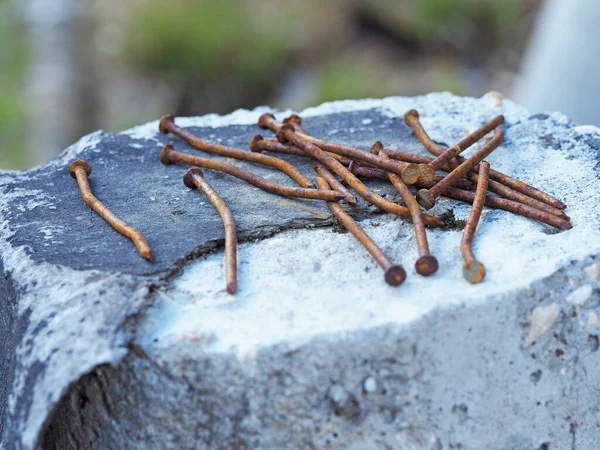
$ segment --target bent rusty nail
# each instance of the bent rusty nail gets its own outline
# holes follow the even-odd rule
[[[77,160],[70,165],[69,170],[71,176],[77,180],[78,185],[82,198],[87,205],[118,232],[132,241],[136,247],[141,256],[148,261],[152,261],[152,250],[142,233],[119,218],[105,205],[97,198],[92,193],[88,178],[91,173],[92,169],[90,164],[83,160]]]
[[[485,202],[487,195],[487,189],[490,167],[489,163],[484,161],[481,165],[475,196],[470,214],[467,221],[462,237],[460,247],[464,262],[463,273],[464,278],[472,284],[480,283],[484,278],[486,273],[485,266],[475,258],[472,247],[473,240],[475,233]]]
[[[504,123],[505,119],[503,115],[499,115],[485,124],[477,130],[469,135],[453,146],[447,149],[429,163],[430,166],[435,170],[439,170],[447,164],[451,162],[454,158],[480,140],[488,133]]]
[[[418,273],[423,276],[428,276],[432,275],[438,270],[439,266],[437,259],[430,253],[425,226],[423,221],[421,207],[413,196],[409,189],[399,176],[392,173],[388,173],[389,180],[402,197],[411,214],[420,258],[415,262],[415,268]],[[380,156],[385,159],[388,157],[384,150],[379,149]]]
[[[295,129],[296,131],[304,134],[308,134],[304,128],[302,126],[302,121],[301,117],[295,114],[291,114],[288,118],[283,119],[282,123],[288,123],[292,125]]]
[[[183,181],[186,186],[191,189],[198,189],[203,193],[219,214],[222,220],[225,230],[226,286],[227,292],[232,295],[236,293],[238,285],[237,278],[237,237],[236,224],[233,216],[229,208],[225,202],[209,183],[205,179],[200,168],[191,168],[184,175]]]
[[[561,230],[568,230],[572,228],[572,224],[568,221],[553,215],[524,204],[503,198],[493,197],[488,195],[485,201],[485,205],[489,207],[508,211],[552,226]],[[475,192],[454,188],[449,188],[442,196],[472,204],[475,198]]]
[[[383,161],[377,156],[369,152],[356,148],[340,144],[331,143],[302,133],[296,133],[303,139],[318,147],[322,150],[366,162],[374,166],[382,168],[400,175],[405,183],[411,185],[415,183],[419,180],[419,172],[411,165],[400,161],[392,160]],[[261,116],[258,123],[260,128],[268,128],[279,133],[282,127],[290,124],[278,124],[272,114],[266,113]]]
[[[250,142],[250,149],[254,152],[267,151],[309,158],[310,156],[305,152],[297,147],[287,144],[282,144],[276,140],[265,138],[260,135],[255,135]],[[327,152],[332,157],[336,159],[345,166],[348,166],[352,160],[343,156]]]
[[[490,179],[501,183],[530,197],[559,209],[566,209],[567,205],[558,199],[536,188],[502,173],[491,169],[490,172]],[[445,150],[431,139],[420,123],[418,111],[410,110],[405,115],[405,121],[414,131],[416,136],[429,152],[437,156],[443,153]],[[453,168],[466,161],[462,156],[457,156]],[[473,169],[476,173],[480,169],[478,164]]]
[[[314,183],[297,168],[291,164],[279,158],[259,153],[250,152],[243,150],[209,142],[202,139],[175,124],[173,115],[167,115],[160,119],[159,129],[162,134],[166,134],[170,132],[179,137],[193,147],[207,153],[258,163],[278,169],[286,174],[304,188],[314,188]]]
[[[280,129],[277,133],[278,140],[282,143],[290,142],[303,150],[313,158],[324,164],[325,166],[338,175],[353,189],[362,197],[369,202],[388,212],[407,219],[411,219],[410,211],[406,208],[385,199],[374,192],[363,183],[349,170],[318,147],[296,133],[292,126],[287,124],[280,127]],[[440,218],[428,215],[423,215],[426,225],[433,227],[439,227],[443,226],[443,222]]]
[[[326,191],[296,187],[290,187],[276,183],[256,175],[251,172],[241,169],[233,165],[212,159],[195,156],[175,151],[171,144],[167,144],[162,150],[160,154],[160,161],[165,165],[178,163],[202,167],[207,169],[216,170],[226,173],[249,183],[268,192],[278,195],[288,197],[312,199],[331,201],[338,201],[344,199],[344,194],[333,190]]]
[[[346,195],[344,201],[352,206],[357,206],[357,200],[355,196],[325,167],[321,162],[315,161],[314,163],[314,167],[319,176],[325,179],[330,186],[335,190],[342,192]]]
[[[436,198],[458,181],[469,173],[474,166],[478,164],[489,155],[503,142],[504,136],[504,131],[500,125],[495,129],[494,136],[489,142],[451,172],[442,180],[430,189],[420,189],[416,197],[420,204],[428,210],[434,206]]]
[[[390,259],[377,245],[351,216],[338,204],[334,202],[326,202],[332,213],[341,224],[352,233],[355,238],[360,242],[382,268],[384,272],[385,281],[392,286],[397,286],[403,283],[406,278],[406,273],[402,266],[394,264]],[[321,189],[325,189],[329,188],[327,181],[321,177],[316,177],[317,186]]]

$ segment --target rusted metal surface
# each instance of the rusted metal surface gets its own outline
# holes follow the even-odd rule
[[[497,126],[494,132],[494,136],[489,142],[451,172],[432,188],[419,190],[417,197],[419,204],[428,209],[434,206],[436,198],[442,194],[460,179],[466,176],[474,166],[478,165],[482,160],[488,156],[503,142],[504,136],[504,132],[501,126]]]
[[[308,134],[306,130],[304,129],[302,125],[302,121],[301,117],[295,114],[291,114],[290,116],[284,119],[283,120],[283,124],[288,123],[292,125],[296,131],[304,134]]]
[[[136,229],[117,217],[112,211],[97,198],[92,193],[88,178],[92,170],[90,164],[83,160],[77,160],[71,164],[69,171],[71,176],[77,180],[78,185],[82,198],[87,205],[108,223],[118,232],[132,241],[136,247],[141,256],[148,261],[152,261],[152,250],[141,232]]]
[[[490,179],[503,184],[530,197],[559,209],[566,209],[567,205],[558,199],[538,189],[495,170],[490,169]],[[419,115],[416,111],[412,110],[404,114],[405,121],[413,130],[420,141],[429,152],[437,156],[443,153],[444,149],[432,140],[422,126],[419,119]],[[462,156],[458,156],[452,163],[453,169],[466,161]],[[479,172],[479,164],[472,169],[476,172]],[[388,154],[393,158],[392,154]]]
[[[564,211],[528,196],[522,193],[493,180],[488,180],[488,190],[497,194],[507,199],[519,202],[540,210],[557,216],[566,220],[570,220],[569,216]],[[481,175],[481,168],[478,174],[472,171],[467,176],[468,179],[476,183]]]
[[[171,133],[179,137],[193,147],[204,152],[237,159],[261,164],[275,168],[285,173],[302,187],[307,188],[315,188],[314,183],[297,168],[288,162],[278,158],[260,153],[255,153],[210,142],[202,139],[175,124],[174,117],[169,114],[160,119],[159,129],[162,134]]]
[[[442,152],[442,153],[429,163],[434,170],[438,170],[451,162],[454,158],[481,139],[487,134],[504,123],[505,119],[503,115],[499,115],[485,124],[473,133],[466,137],[458,143]]]
[[[419,183],[426,184],[430,183],[432,181],[436,171],[427,163],[424,164],[419,162],[405,161],[408,165],[404,172],[406,174],[405,178],[416,179],[415,184]],[[371,147],[370,152],[375,155],[379,155],[380,151],[385,148],[380,141],[376,141]],[[387,154],[389,160],[391,158],[389,154]]]
[[[275,139],[265,138],[260,135],[256,135],[251,140],[249,145],[252,152],[256,152],[265,151],[286,154],[308,158],[310,157],[308,154],[298,147],[288,144],[282,144]],[[334,153],[325,152],[330,156],[337,160],[346,167],[354,160]]]
[[[485,201],[485,205],[492,208],[501,209],[541,222],[545,223],[561,230],[568,230],[572,228],[572,224],[566,220],[524,204],[503,198],[493,197],[488,195]],[[443,195],[443,196],[472,204],[475,198],[475,192],[454,188],[449,188]]]
[[[354,174],[335,159],[303,137],[302,135],[297,134],[292,126],[288,124],[281,126],[277,134],[278,140],[282,143],[290,142],[294,145],[300,148],[312,157],[322,163],[328,168],[339,176],[364,199],[386,211],[407,219],[411,219],[410,212],[408,209],[385,199],[374,192],[358,179]],[[433,227],[439,227],[443,226],[443,221],[436,217],[428,215],[423,215],[426,225]]]
[[[236,293],[238,287],[237,274],[237,232],[235,220],[229,208],[225,202],[220,196],[204,178],[202,171],[198,168],[191,168],[185,174],[183,180],[184,184],[191,189],[197,189],[202,192],[218,212],[222,220],[225,229],[226,287],[228,293],[232,295]]]
[[[330,186],[335,190],[339,191],[345,194],[346,196],[344,200],[346,202],[352,206],[357,206],[357,199],[322,163],[315,160],[314,167],[318,175],[325,179]]]
[[[486,200],[490,165],[488,162],[482,162],[473,203],[472,208],[463,233],[460,246],[464,262],[463,273],[464,278],[472,284],[480,283],[484,278],[486,273],[485,266],[475,258],[472,247],[475,232]]]
[[[393,160],[383,160],[376,155],[360,149],[340,144],[333,143],[316,138],[302,133],[298,133],[304,140],[308,141],[322,150],[328,152],[335,153],[353,159],[363,161],[372,165],[400,175],[405,183],[411,185],[420,180],[419,173],[413,165],[399,161]],[[278,124],[272,114],[263,114],[259,119],[259,126],[262,128],[266,127],[274,131],[279,132],[285,124]],[[424,183],[428,179],[421,179]]]
[[[326,202],[329,208],[340,224],[350,231],[353,235],[365,248],[374,258],[384,271],[385,282],[392,286],[398,286],[404,282],[406,278],[406,273],[402,266],[394,264],[391,260],[377,245],[351,216],[338,204],[334,202]],[[330,187],[325,179],[321,177],[316,177],[317,186],[321,189],[327,189]]]
[[[184,164],[202,167],[207,169],[216,170],[232,175],[268,192],[285,197],[290,197],[321,200],[332,201],[338,201],[344,198],[344,194],[333,190],[325,191],[317,189],[311,189],[285,186],[271,181],[256,175],[250,172],[224,162],[183,153],[175,151],[172,145],[168,144],[162,150],[160,154],[160,159],[163,164]]]
[[[429,248],[424,221],[423,222],[421,207],[413,196],[409,189],[399,176],[393,173],[388,172],[388,176],[390,181],[402,197],[411,214],[413,224],[415,232],[416,241],[420,257],[415,264],[415,268],[418,273],[423,276],[428,276],[432,275],[438,270],[439,266],[437,259],[431,255]],[[384,150],[379,149],[379,155],[384,159],[388,158]]]

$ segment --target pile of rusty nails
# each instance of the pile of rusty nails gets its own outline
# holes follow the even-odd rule
[[[504,116],[499,115],[450,148],[444,149],[432,140],[420,123],[418,111],[410,110],[403,117],[424,147],[436,157],[431,157],[386,149],[380,141],[375,142],[369,151],[325,141],[311,136],[302,126],[301,117],[292,115],[279,124],[271,113],[264,114],[259,118],[258,127],[276,132],[276,138],[252,137],[249,146],[251,151],[243,150],[209,142],[176,125],[173,116],[165,116],[160,120],[159,129],[162,134],[173,133],[193,147],[204,152],[274,167],[287,175],[301,187],[281,185],[225,162],[179,152],[169,143],[161,150],[160,160],[164,165],[181,164],[194,166],[185,173],[184,184],[191,189],[197,189],[205,195],[221,216],[225,229],[226,284],[228,293],[233,294],[237,291],[237,240],[235,220],[225,202],[204,178],[200,168],[221,171],[276,195],[325,201],[338,222],[351,232],[384,270],[385,281],[393,287],[404,283],[407,274],[401,265],[394,264],[343,207],[338,202],[343,201],[352,208],[358,202],[349,187],[368,202],[387,212],[413,221],[419,257],[415,264],[416,272],[423,276],[433,275],[438,269],[438,262],[429,250],[426,229],[445,226],[442,219],[424,213],[420,207],[430,210],[438,197],[442,196],[473,204],[465,227],[460,246],[464,262],[463,275],[470,283],[479,283],[485,278],[486,267],[476,259],[472,247],[475,231],[484,206],[506,210],[550,225],[561,230],[572,228],[569,217],[565,213],[566,205],[556,198],[523,182],[491,169],[484,159],[502,144]],[[77,180],[84,202],[118,231],[133,242],[144,259],[152,260],[151,249],[141,233],[121,220],[92,194],[88,180],[92,167],[86,162],[78,159],[70,167],[70,173]],[[383,198],[360,180],[376,179],[389,181],[402,197],[405,207]],[[297,168],[285,160],[275,157],[273,153],[294,155],[313,159],[317,185]],[[491,131],[494,136],[467,159],[459,154],[486,137]],[[418,189],[415,197],[408,186]]]

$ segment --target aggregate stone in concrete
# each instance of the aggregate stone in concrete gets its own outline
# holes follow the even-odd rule
[[[489,271],[484,283],[472,287],[461,278],[460,230],[431,230],[430,246],[440,263],[439,273],[425,280],[412,268],[417,256],[411,224],[361,203],[353,214],[387,253],[408,270],[408,280],[397,289],[386,286],[379,267],[348,233],[340,233],[321,202],[278,198],[225,175],[207,171],[205,175],[231,207],[240,231],[240,291],[234,298],[225,293],[223,276],[223,228],[217,214],[199,192],[189,192],[181,182],[185,167],[160,165],[157,153],[169,141],[180,151],[196,152],[174,137],[158,135],[156,121],[119,134],[96,133],[86,137],[46,165],[27,172],[0,172],[0,254],[4,276],[0,281],[0,380],[0,446],[7,449],[59,448],[344,449],[596,449],[600,438],[598,334],[600,254],[598,202],[600,133],[593,127],[577,126],[558,113],[535,115],[495,95],[476,99],[434,93],[423,97],[337,102],[300,112],[313,135],[368,149],[377,138],[390,148],[426,153],[401,118],[407,109],[419,109],[424,125],[436,141],[450,146],[498,113],[506,116],[506,142],[488,159],[493,167],[537,186],[565,200],[574,228],[565,232],[502,211],[484,210],[474,249]],[[84,205],[67,168],[77,158],[92,163],[91,188],[118,215],[144,233],[157,256],[153,263],[143,262],[129,241],[115,232]],[[255,121],[266,108],[221,116],[177,119],[178,123],[209,140],[243,148],[258,129]],[[431,213],[441,214],[451,209],[459,220],[467,217],[470,206],[442,199]],[[285,175],[259,166],[235,162],[269,179],[292,185]],[[309,176],[314,176],[309,161],[288,157]],[[380,182],[371,186],[393,199],[394,191]]]

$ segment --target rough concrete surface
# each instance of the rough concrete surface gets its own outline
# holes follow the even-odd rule
[[[198,192],[191,192],[181,183],[185,167],[160,165],[157,152],[169,141],[179,150],[196,152],[174,137],[158,135],[156,121],[119,134],[96,133],[82,139],[49,164],[26,172],[0,172],[0,256],[4,277],[0,278],[0,431],[2,449],[156,448],[233,449],[492,449],[597,449],[600,444],[599,326],[600,218],[598,211],[600,134],[595,127],[578,127],[560,114],[532,115],[517,105],[490,95],[479,99],[432,94],[422,97],[336,102],[303,111],[306,126],[314,135],[368,149],[377,138],[388,147],[426,154],[401,117],[407,109],[417,108],[433,139],[450,146],[498,113],[506,114],[506,142],[488,159],[493,167],[545,190],[566,201],[574,227],[566,233],[506,212],[485,209],[476,237],[475,252],[488,268],[485,282],[472,287],[461,278],[460,230],[431,230],[430,248],[441,264],[437,275],[427,279],[416,275],[413,266],[417,256],[411,223],[379,212],[363,203],[352,213],[390,256],[408,270],[408,280],[396,289],[386,285],[379,267],[348,233],[337,233],[328,211],[320,202],[277,198],[228,176],[208,171],[206,176],[230,206],[240,229],[239,294],[232,298],[224,291],[222,226],[216,212]],[[145,234],[157,257],[154,263],[143,262],[128,239],[121,237],[83,204],[67,167],[79,157],[92,163],[92,190],[114,211]],[[265,108],[228,115],[178,119],[178,123],[211,140],[244,148],[258,129],[254,124]],[[442,199],[432,212],[438,215],[451,209],[459,220],[467,217],[470,206]],[[235,162],[271,179],[292,185],[286,176],[263,167]],[[290,157],[309,177],[314,175],[307,161]],[[393,199],[393,190],[378,182],[372,186]]]

